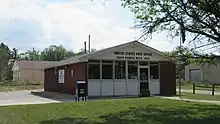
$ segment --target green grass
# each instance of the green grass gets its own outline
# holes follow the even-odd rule
[[[150,124],[207,124],[207,123],[214,124],[219,124],[220,120],[220,106],[211,104],[207,104],[188,102],[181,101],[175,100],[171,100],[156,98],[143,98],[141,99],[135,98],[131,99],[104,100],[75,103],[69,103],[51,104],[37,105],[15,106],[0,107],[0,124],[99,124]]]
[[[30,90],[43,89],[43,84],[39,84],[41,85],[0,85],[0,92],[9,91],[15,91]]]
[[[202,94],[196,94],[198,93],[195,94],[182,92],[182,98],[189,99],[203,100],[207,100],[220,101],[220,95],[216,95],[212,96],[214,95]]]
[[[193,89],[193,84],[192,83],[185,83],[181,86],[182,89]],[[209,90],[210,91],[212,90],[212,85],[209,84],[209,85],[206,85],[206,87],[196,87],[196,90]],[[220,92],[220,86],[219,85],[218,86],[217,85],[215,86],[215,91],[219,91]],[[204,84],[196,84],[200,86],[205,86]],[[178,90],[179,87],[178,82],[176,86]],[[207,87],[207,86],[209,86]]]

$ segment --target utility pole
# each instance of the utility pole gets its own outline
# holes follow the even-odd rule
[[[89,33],[88,40],[88,48],[89,46],[88,50],[89,54],[91,52],[90,43],[90,35]]]
[[[33,46],[32,55],[32,59],[31,57],[32,61],[32,83],[34,83],[34,53],[35,51]]]
[[[87,54],[86,44],[86,40],[84,43],[84,54]]]

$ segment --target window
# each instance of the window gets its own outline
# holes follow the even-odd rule
[[[125,79],[125,61],[115,61],[115,79]]]
[[[138,72],[137,74],[138,65],[137,67],[137,62],[128,61],[128,79],[137,79],[138,75],[137,77]]]
[[[100,79],[100,65],[99,61],[95,62],[89,62],[88,68],[89,72],[89,79]]]
[[[159,64],[156,62],[151,62],[150,65],[150,75],[151,79],[159,79]]]
[[[102,61],[102,79],[113,79],[113,61]]]

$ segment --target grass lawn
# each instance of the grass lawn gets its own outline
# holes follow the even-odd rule
[[[76,103],[62,103],[38,105],[12,106],[0,107],[0,124],[99,124],[151,124],[208,124],[206,123],[215,124],[219,124],[220,120],[220,106],[211,104],[207,104],[188,102],[181,101],[175,100],[171,100],[156,98],[134,98],[130,99],[104,100],[91,101]]]
[[[193,84],[191,83],[184,83],[183,86],[180,87],[183,89],[193,89]],[[208,85],[209,88],[203,87],[196,87],[196,90],[207,90],[211,91],[212,89],[212,85]],[[217,86],[216,84],[215,88],[215,92],[216,91],[220,92],[220,86],[219,85]],[[179,86],[177,82],[176,88],[177,88],[178,90]],[[199,84],[199,85],[204,86],[203,84]]]
[[[39,84],[41,85],[0,85],[0,92],[7,91],[17,91],[28,90],[43,89],[43,84]]]
[[[207,100],[220,101],[220,95],[214,95],[214,96],[206,94],[195,94],[182,92],[182,98],[189,99],[203,100]]]

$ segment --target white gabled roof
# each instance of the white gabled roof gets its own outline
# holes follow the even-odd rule
[[[153,52],[159,55],[162,55],[163,57],[164,53],[157,50],[144,44],[137,41],[134,41],[126,43],[111,47],[103,49],[89,53],[81,55],[80,55],[73,57],[70,58],[65,60],[62,60],[58,62],[52,66],[46,67],[48,68],[57,67],[65,65],[73,64],[74,63],[83,62],[87,61],[93,57],[96,56],[102,55],[108,52],[117,50],[123,47],[123,46],[131,44],[138,45],[147,49],[148,49]]]

